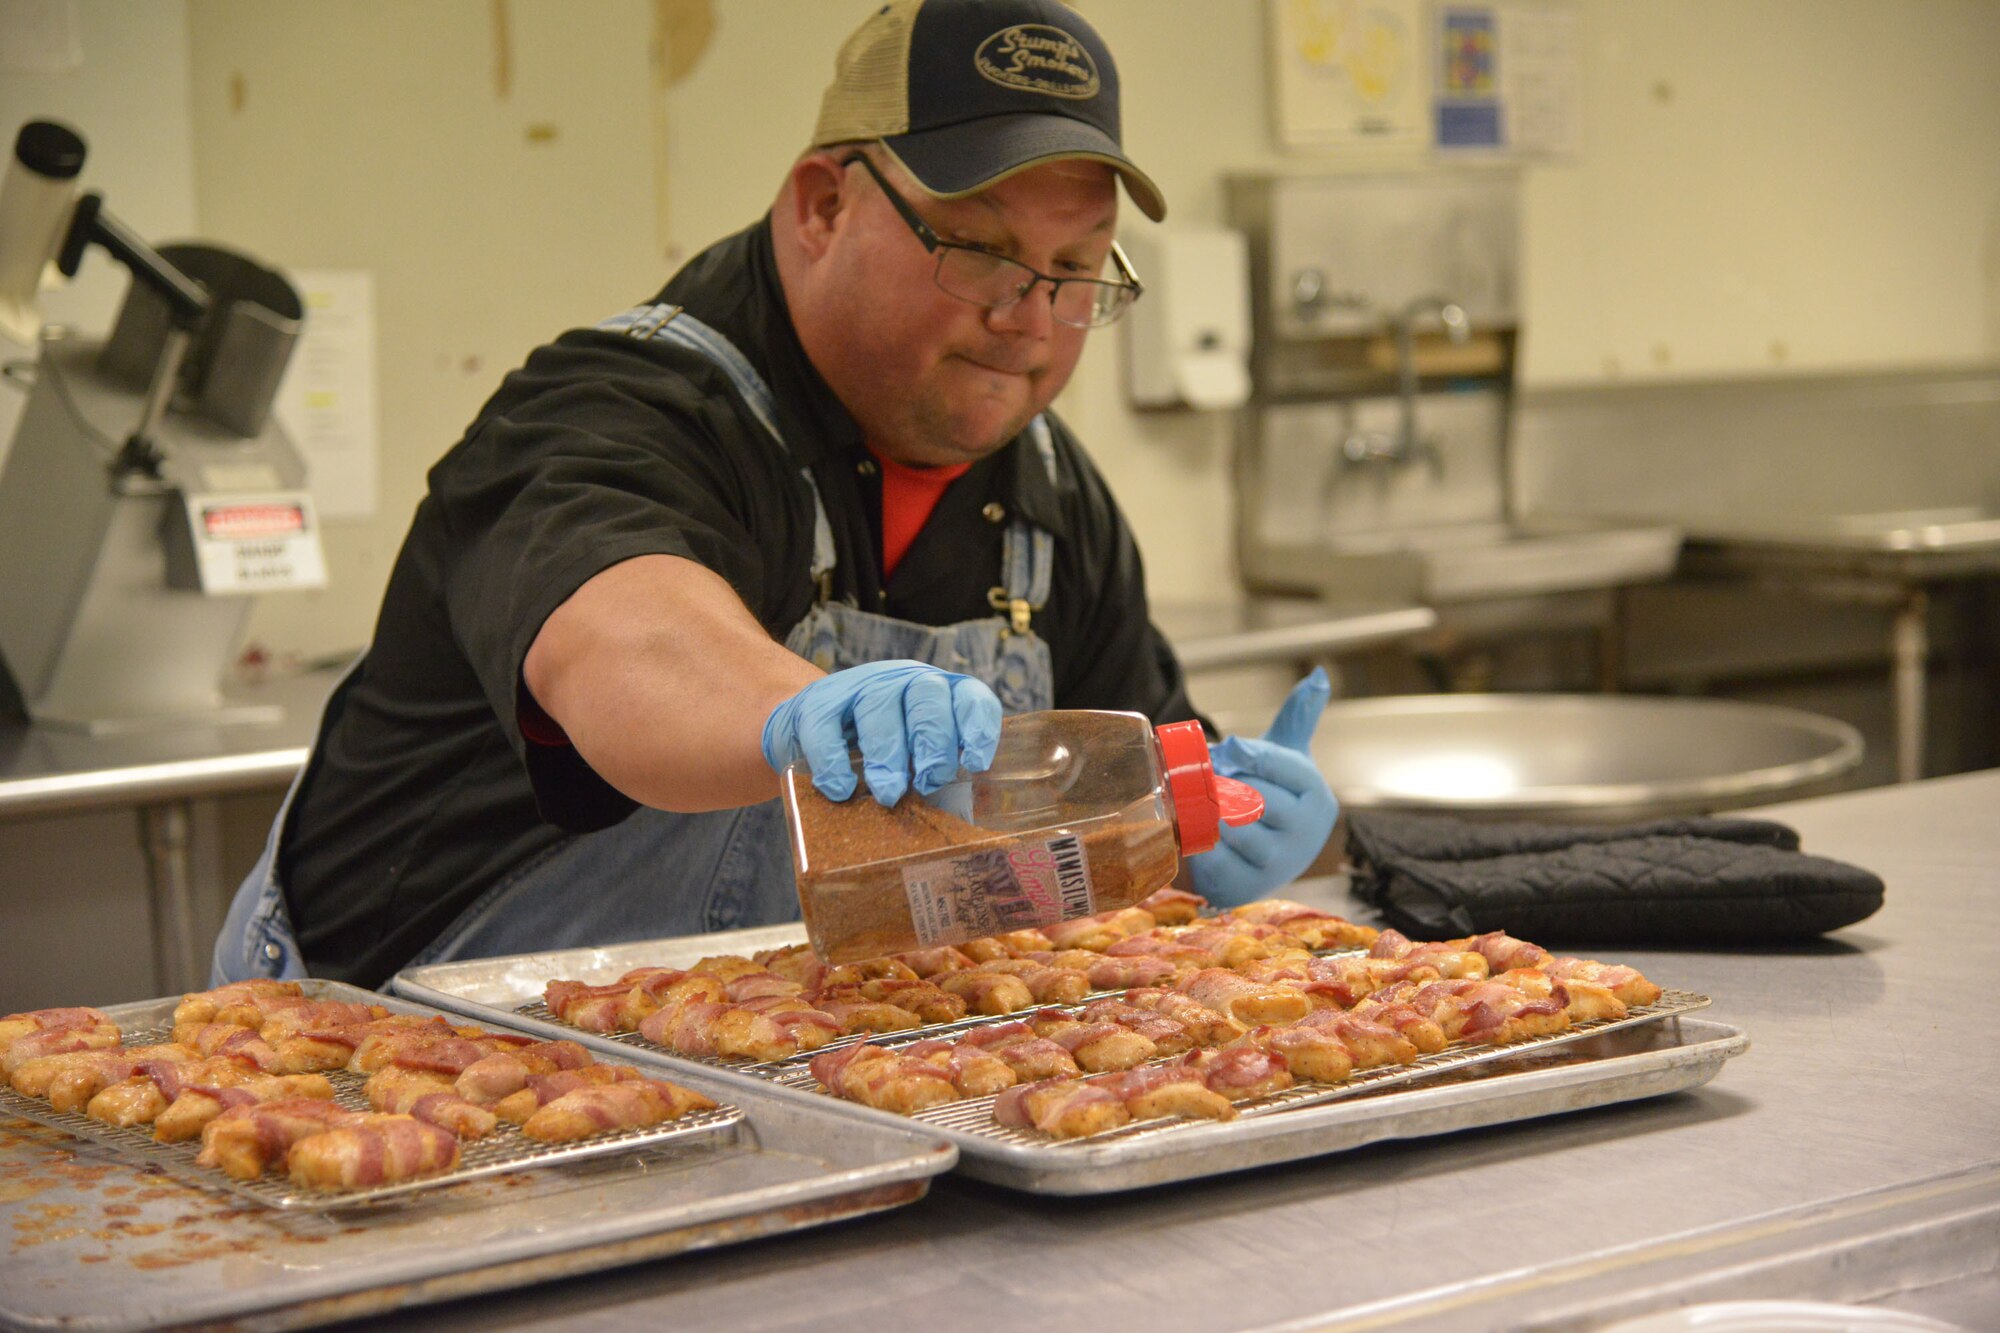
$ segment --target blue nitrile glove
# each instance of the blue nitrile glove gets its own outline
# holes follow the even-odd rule
[[[1337,802],[1310,755],[1310,740],[1332,690],[1324,668],[1317,668],[1292,689],[1262,739],[1232,736],[1210,748],[1214,772],[1248,783],[1264,795],[1265,809],[1261,820],[1242,826],[1221,825],[1218,846],[1187,861],[1196,891],[1220,907],[1237,906],[1274,891],[1304,873],[1326,844],[1338,812]]]
[[[809,764],[816,789],[833,801],[847,800],[857,790],[849,750],[860,749],[866,782],[875,799],[884,806],[895,805],[913,783],[920,794],[929,795],[954,779],[960,768],[981,772],[993,762],[1003,710],[994,692],[981,681],[916,661],[890,660],[837,671],[809,685],[773,710],[762,731],[762,752],[775,771],[801,758]]]

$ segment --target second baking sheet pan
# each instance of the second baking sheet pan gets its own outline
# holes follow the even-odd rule
[[[1476,1053],[1457,1048],[1420,1066],[1380,1072],[1349,1087],[1293,1090],[1228,1122],[1156,1122],[1088,1140],[1053,1142],[993,1126],[983,1099],[937,1108],[912,1121],[827,1096],[797,1070],[735,1068],[682,1058],[635,1037],[592,1035],[535,1013],[547,981],[562,977],[604,982],[640,965],[686,967],[711,954],[752,954],[804,940],[801,927],[788,925],[594,948],[437,964],[405,971],[393,983],[398,993],[481,1019],[576,1040],[672,1071],[701,1069],[737,1085],[754,1085],[857,1119],[924,1126],[946,1135],[959,1149],[961,1172],[1041,1194],[1090,1194],[1137,1188],[1335,1152],[1385,1138],[1414,1137],[1652,1096],[1700,1085],[1749,1044],[1736,1027],[1683,1016],[1707,1001],[1677,992],[1634,1021]]]

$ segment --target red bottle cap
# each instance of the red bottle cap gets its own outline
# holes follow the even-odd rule
[[[1166,773],[1168,793],[1173,806],[1181,852],[1189,856],[1213,849],[1219,838],[1219,824],[1239,825],[1260,819],[1264,808],[1262,795],[1250,785],[1213,773],[1208,745],[1198,721],[1163,724],[1155,728]]]

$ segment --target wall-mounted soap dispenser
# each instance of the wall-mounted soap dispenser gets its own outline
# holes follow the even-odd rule
[[[1127,380],[1134,405],[1143,408],[1233,409],[1249,400],[1250,322],[1247,245],[1243,233],[1226,228],[1171,225],[1149,229],[1120,240],[1146,289],[1126,317]]]

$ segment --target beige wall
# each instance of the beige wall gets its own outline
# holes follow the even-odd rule
[[[276,648],[315,652],[361,644],[425,471],[506,370],[540,339],[651,294],[677,258],[755,217],[806,134],[838,38],[868,9],[864,0],[440,0],[187,0],[197,196],[201,231],[287,266],[369,268],[377,277],[383,446],[381,512],[373,522],[329,524],[330,590],[260,604],[254,632]],[[2000,6],[1984,0],[1683,0],[1669,5],[1584,0],[1586,147],[1577,160],[1525,174],[1525,378],[1533,384],[1970,361],[2000,354]],[[1216,220],[1223,172],[1288,167],[1340,170],[1385,164],[1279,153],[1271,143],[1264,85],[1263,7],[1248,0],[1086,0],[1083,6],[1121,56],[1129,146],[1163,184],[1178,219]],[[1218,597],[1232,587],[1224,420],[1125,408],[1115,333],[1097,338],[1060,406],[1086,437],[1134,519],[1159,599]],[[685,79],[665,87],[648,56],[656,15],[695,31],[712,11],[713,31]]]

